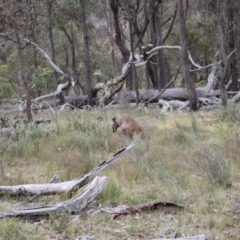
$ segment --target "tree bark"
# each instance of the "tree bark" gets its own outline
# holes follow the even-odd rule
[[[223,20],[220,9],[222,5],[221,6],[220,0],[217,0],[217,15],[219,31],[220,39],[220,49],[223,60],[224,67],[220,77],[221,95],[222,100],[222,104],[225,108],[227,105],[227,97],[225,85],[229,78],[229,60],[227,59],[226,48],[226,43],[224,35]]]
[[[236,56],[235,52],[233,52],[235,49],[235,35],[234,18],[234,14],[233,10],[235,1],[231,0],[227,0],[227,12],[228,30],[228,39],[229,51],[234,53],[230,56],[229,63],[230,61],[230,67],[232,79],[231,91],[238,91],[238,74],[237,67]]]
[[[17,217],[27,219],[34,220],[38,220],[42,217],[47,217],[52,214],[58,215],[62,215],[67,213],[70,214],[76,214],[80,212],[82,210],[97,196],[102,192],[105,183],[107,178],[105,176],[101,177],[97,176],[87,188],[79,195],[69,200],[55,205],[49,206],[43,206],[26,209],[19,210],[5,211],[0,212],[0,219],[3,218]]]
[[[17,50],[18,60],[18,71],[19,77],[18,75],[19,81],[19,89],[20,95],[23,101],[25,98],[26,102],[26,110],[28,121],[30,122],[32,121],[31,104],[30,95],[27,81],[26,77],[24,73],[23,59],[21,45],[21,41],[18,23],[17,24],[16,19],[13,19],[14,26],[14,30],[16,41]],[[17,7],[15,6],[16,2],[14,2],[14,8]]]
[[[89,50],[89,40],[88,29],[86,21],[85,10],[85,0],[79,0],[80,4],[80,15],[82,31],[84,42],[84,61],[86,77],[86,86],[88,97],[88,105],[92,106],[93,104],[93,92],[92,83],[91,68]]]
[[[122,55],[123,61],[124,64],[128,62],[130,56],[130,52],[126,46],[124,42],[124,40],[122,32],[120,27],[119,18],[119,13],[118,15],[119,9],[119,0],[110,0],[110,6],[113,14],[113,18],[115,33],[115,41]],[[130,73],[129,71],[128,76],[126,76],[126,87],[128,90],[132,90],[133,88],[133,86],[131,72]]]
[[[51,58],[54,64],[56,64],[55,53],[55,46],[53,38],[53,32],[52,15],[52,8],[53,0],[47,0],[48,10],[48,25],[49,23],[48,32],[49,38],[51,49]],[[57,74],[54,70],[54,77],[57,78]]]
[[[185,19],[184,15],[183,6],[183,0],[178,0],[178,8],[180,27],[180,32],[181,52],[181,58],[183,73],[184,79],[188,90],[190,103],[190,109],[193,111],[197,111],[197,96],[195,87],[193,82],[191,78],[190,77],[189,68],[188,57],[186,41]]]
[[[166,63],[164,55],[164,50],[162,49],[158,52],[157,57],[157,75],[158,89],[159,91],[165,87],[167,85],[168,81],[166,65]],[[162,46],[163,44],[162,35],[162,31],[160,15],[160,11],[158,10],[157,14],[156,12],[155,14],[156,38],[156,42],[158,46]],[[160,4],[161,6],[163,4],[162,0],[157,2],[159,2],[159,3],[157,7],[160,8]]]
[[[110,52],[112,67],[112,72],[114,78],[117,74],[116,63],[115,57],[114,44],[113,32],[112,27],[112,15],[109,3],[109,0],[106,0],[107,7],[108,23],[107,21],[108,25],[108,31],[110,42]]]

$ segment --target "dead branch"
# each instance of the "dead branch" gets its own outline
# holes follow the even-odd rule
[[[88,236],[77,236],[79,237],[75,238],[75,240],[92,240],[94,239]]]
[[[28,199],[28,202],[32,202],[36,200],[36,199],[41,195],[37,194],[32,196]],[[54,183],[58,177],[58,175],[56,174],[50,179],[49,183]]]
[[[208,238],[203,234],[199,234],[201,235],[198,235],[190,237],[175,238],[165,238],[151,239],[154,240],[208,240]]]
[[[180,112],[181,112],[181,110],[189,106],[190,101],[189,100],[184,102],[185,101],[174,100],[166,101],[162,99],[160,99],[159,102],[159,104],[163,106],[161,111],[162,113],[166,113],[168,110],[173,111],[175,109],[179,110],[177,111]]]
[[[78,189],[87,184],[98,174],[107,167],[118,159],[135,145],[135,141],[127,147],[121,148],[120,150],[107,160],[102,162],[100,165],[88,173],[74,180],[66,182],[59,183],[41,184],[30,184],[10,186],[0,186],[0,196],[6,195],[13,196],[19,196],[23,195],[27,196],[38,195],[51,195],[63,193],[67,194],[68,193],[72,193],[77,191]]]
[[[71,81],[73,87],[75,84],[73,77],[65,73],[54,63],[46,52],[35,43],[23,37],[23,41],[24,40],[28,43],[34,46],[36,50],[38,50],[43,56],[52,68],[55,71],[64,77]]]
[[[82,210],[97,196],[102,192],[105,183],[107,178],[106,176],[101,177],[97,176],[95,178],[83,192],[76,197],[73,198],[69,200],[52,206],[44,206],[31,208],[27,209],[8,211],[4,211],[0,212],[0,219],[2,218],[17,217],[26,219],[37,220],[42,217],[47,217],[52,214],[57,215],[70,214],[74,214],[78,213]]]
[[[179,73],[181,65],[179,65],[178,69],[175,75],[169,83],[165,85],[167,86],[163,87],[165,88],[161,90],[160,93],[153,97],[149,99],[146,103],[146,106],[148,104],[153,100],[161,96],[162,93],[175,81]]]
[[[161,202],[157,201],[159,202],[149,202],[151,203],[144,204],[137,206],[129,206],[125,205],[112,208],[100,208],[99,210],[106,213],[110,214],[111,219],[114,219],[120,216],[127,215],[134,215],[141,212],[146,211],[152,211],[159,210],[167,214],[171,213],[172,214],[176,213],[184,209],[184,207],[182,206],[177,205],[173,203],[167,202]]]
[[[65,88],[69,87],[69,82],[67,82],[63,84],[59,84],[57,87],[56,91],[52,93],[38,97],[33,100],[34,101],[38,101],[48,98],[55,97],[61,93]]]

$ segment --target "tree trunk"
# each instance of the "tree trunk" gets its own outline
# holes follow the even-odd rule
[[[24,75],[23,59],[21,45],[20,35],[18,27],[18,25],[15,19],[14,20],[14,29],[16,41],[17,48],[18,62],[18,72],[20,96],[21,96],[22,100],[26,101],[26,109],[28,121],[30,122],[32,121],[31,106],[31,102],[29,93],[28,84],[25,76]]]
[[[157,40],[155,35],[156,27],[155,16],[154,18],[156,11],[155,13],[156,9],[154,8],[155,4],[155,0],[150,0],[149,3],[149,12],[150,30],[150,40],[151,44],[155,47],[157,43]],[[150,63],[150,64],[147,65],[147,70],[152,83],[152,85],[154,89],[158,89],[157,70],[155,66]],[[155,55],[152,59],[152,63],[153,61],[154,63],[158,60],[156,60],[156,56]]]
[[[53,34],[52,17],[52,0],[47,0],[48,10],[48,23],[49,25],[48,30],[49,38],[51,49],[51,58],[54,64],[55,62],[56,64],[55,53],[55,48],[53,38]],[[57,78],[57,74],[54,70],[54,77]]]
[[[89,52],[89,40],[88,31],[85,14],[85,0],[79,0],[80,4],[80,12],[81,16],[80,17],[81,21],[82,31],[84,42],[84,61],[86,77],[86,86],[88,97],[88,105],[92,106],[93,104],[93,92],[92,83],[91,72],[91,68]]]
[[[190,103],[190,109],[193,111],[197,111],[197,96],[195,87],[193,82],[191,78],[190,77],[189,68],[188,55],[186,43],[186,39],[185,20],[183,8],[183,2],[182,0],[178,0],[178,8],[180,27],[180,32],[181,52],[181,58],[183,73],[184,78],[188,91]]]
[[[163,89],[166,85],[168,81],[166,66],[166,62],[164,56],[164,52],[162,48],[154,58],[153,56],[153,61],[156,62],[156,67],[152,66],[151,65],[147,66],[149,74],[150,77],[154,88],[159,90]],[[155,46],[159,46],[163,45],[162,34],[161,23],[160,14],[160,10],[159,10],[162,3],[162,0],[154,1],[156,0],[152,0],[150,1],[149,2],[149,13],[150,29],[151,43]]]
[[[36,8],[34,4],[34,2],[33,4],[31,0],[30,3],[33,7],[33,11],[30,13],[31,21],[33,25],[32,29],[31,30],[31,37],[33,41],[33,42],[37,42],[36,39],[35,35],[36,27],[36,21],[37,17],[36,12]],[[32,50],[33,48],[33,63],[36,70],[38,68],[37,53],[37,52],[33,46]]]
[[[220,39],[220,49],[223,61],[224,67],[223,71],[221,74],[220,79],[221,91],[222,105],[226,107],[227,105],[227,96],[225,87],[225,83],[228,81],[229,75],[229,60],[227,59],[226,48],[226,43],[224,35],[223,18],[221,15],[221,10],[220,10],[222,6],[220,2],[220,0],[218,0],[217,3],[217,15],[219,31]]]
[[[118,13],[119,9],[119,1],[117,0],[110,0],[110,5],[113,15],[114,24],[115,34],[115,40],[118,47],[122,55],[123,59],[123,64],[127,63],[129,61],[130,53],[128,49],[125,45],[123,37],[119,23],[119,17]],[[128,90],[132,90],[133,89],[133,85],[132,80],[131,71],[130,71],[126,79],[126,87]]]
[[[106,0],[107,5],[108,21],[108,31],[110,42],[110,52],[111,56],[112,70],[113,77],[115,77],[117,74],[116,64],[114,48],[113,29],[112,31],[112,15],[111,10],[109,4],[109,0]]]
[[[168,82],[167,72],[166,68],[166,64],[164,56],[164,50],[162,49],[158,51],[157,58],[157,75],[158,89],[159,91],[165,87]],[[160,15],[160,11],[158,10],[155,15],[156,37],[156,43],[161,46],[163,45],[162,36],[162,32]],[[162,1],[159,1],[159,5],[158,8],[163,4]]]
[[[127,7],[128,17],[129,26],[130,44],[130,50],[133,55],[135,50],[133,44],[134,40],[133,29],[133,18],[130,7],[129,2]],[[132,83],[134,87],[134,89],[136,93],[136,104],[138,107],[139,101],[139,93],[138,89],[137,76],[136,69],[134,64],[132,64],[131,69],[131,75],[130,75],[133,80]],[[131,85],[131,87],[130,90],[132,87]],[[135,60],[134,58],[133,60]]]
[[[234,4],[233,0],[227,0],[227,12],[228,30],[228,39],[229,51],[234,53],[230,56],[230,67],[232,79],[231,91],[238,91],[238,78],[237,65],[235,52],[233,52],[235,49],[235,39],[234,32],[235,34],[234,27],[234,23],[233,8],[233,4]]]

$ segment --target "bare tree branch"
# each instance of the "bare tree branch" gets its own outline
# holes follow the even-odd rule
[[[46,52],[35,43],[23,37],[24,40],[28,43],[34,46],[36,49],[37,50],[41,53],[42,53],[43,56],[47,61],[54,71],[55,71],[66,78],[71,81],[73,87],[75,86],[75,82],[72,76],[69,75],[65,73],[54,63]]]

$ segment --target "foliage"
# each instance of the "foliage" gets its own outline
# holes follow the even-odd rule
[[[16,94],[16,90],[15,89],[12,85],[11,83],[7,82],[0,82],[0,98],[11,98]]]
[[[33,79],[31,87],[34,90],[39,90],[37,89],[45,90],[44,93],[47,90],[49,85],[53,82],[52,71],[49,67],[44,68],[38,67],[33,74]]]

